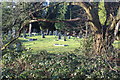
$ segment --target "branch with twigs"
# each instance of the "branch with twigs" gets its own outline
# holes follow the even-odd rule
[[[53,23],[60,22],[71,22],[80,20],[80,18],[74,18],[76,19],[64,20],[56,21],[45,19],[40,19],[32,20],[28,20],[24,21],[21,28],[16,32],[18,32],[17,35],[18,33],[17,37],[16,37],[4,45],[0,48],[1,51],[5,50],[9,45],[19,38],[20,35],[22,31],[26,26],[28,24],[35,22],[40,22],[38,21],[45,22],[49,22]]]

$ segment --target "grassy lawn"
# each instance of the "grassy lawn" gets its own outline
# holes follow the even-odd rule
[[[41,38],[40,34],[39,36],[27,37],[27,39],[25,39],[21,37],[18,39],[21,40],[23,45],[27,48],[31,48],[33,52],[36,52],[42,50],[46,50],[51,53],[61,53],[69,51],[74,51],[74,49],[78,48],[80,45],[80,39],[72,37],[70,38],[72,39],[67,39],[67,41],[63,41],[63,39],[59,40],[58,40],[57,36],[55,39],[55,36],[50,36],[46,35],[45,37],[47,38]],[[56,46],[53,44],[58,44],[69,45],[67,46]],[[38,39],[35,41],[27,41],[30,39]]]
[[[114,47],[120,49],[120,41],[115,41],[113,44]]]
[[[63,39],[59,40],[58,41],[58,37],[52,36],[47,36],[49,35],[44,36],[47,38],[41,38],[41,36],[39,35],[37,36],[27,37],[27,39],[25,39],[21,37],[19,39],[22,43],[27,49],[33,49],[30,51],[35,52],[37,52],[41,50],[45,50],[49,52],[50,53],[60,53],[73,51],[77,48],[80,47],[80,42],[82,40],[74,37],[71,37],[71,39],[67,39],[67,41],[63,41]],[[115,41],[113,44],[115,48],[119,48],[120,50],[120,41]],[[53,44],[58,44],[69,45],[67,46],[56,46]],[[30,39],[38,39],[35,41],[27,41]]]

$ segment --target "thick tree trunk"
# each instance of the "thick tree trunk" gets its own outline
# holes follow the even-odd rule
[[[107,32],[103,35],[102,33],[95,33],[93,46],[93,50],[95,54],[99,55],[107,53],[108,55],[108,53],[112,53],[113,49],[113,48],[112,44],[114,40],[114,36],[112,35],[114,35],[112,31],[111,32]]]
[[[103,44],[104,46],[102,34],[98,33],[96,34],[95,34],[94,38],[93,49],[95,54],[101,54],[101,53],[103,50]]]

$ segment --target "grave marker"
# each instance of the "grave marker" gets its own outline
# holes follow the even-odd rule
[[[57,37],[58,35],[58,31],[56,29],[55,34]]]
[[[44,31],[41,31],[42,38],[46,38],[45,37]]]
[[[52,31],[49,31],[49,35],[52,35]]]
[[[15,36],[16,33],[15,28],[12,28],[12,37],[15,38],[16,34]]]
[[[26,39],[26,30],[24,28],[23,33],[23,38]]]
[[[61,32],[59,32],[58,35],[58,39],[61,39]]]
[[[64,36],[64,41],[68,41],[66,39],[66,35],[67,35],[65,31]]]
[[[10,40],[11,38],[11,33],[12,33],[10,29],[8,32],[8,38],[6,39]]]

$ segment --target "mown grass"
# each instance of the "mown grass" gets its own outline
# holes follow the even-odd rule
[[[22,43],[27,49],[33,49],[30,51],[35,52],[42,50],[45,50],[51,53],[60,53],[73,51],[80,46],[80,40],[82,40],[77,38],[71,37],[71,39],[67,39],[67,41],[63,41],[63,39],[59,40],[58,41],[58,37],[52,36],[50,36],[46,35],[45,38],[41,38],[40,34],[39,36],[27,37],[27,39],[25,39],[21,37],[19,39]],[[53,44],[58,44],[69,45],[67,46],[56,46]],[[38,39],[35,41],[27,41],[30,39]]]
[[[63,36],[61,40],[58,40],[58,37],[46,35],[45,38],[41,38],[41,36],[40,35],[36,35],[38,36],[27,37],[27,39],[25,39],[21,37],[18,39],[22,42],[23,46],[24,46],[28,49],[31,49],[31,52],[34,53],[39,52],[37,51],[45,50],[50,53],[57,53],[55,54],[60,53],[61,53],[61,54],[65,52],[69,52],[73,51],[77,48],[81,46],[80,44],[82,40],[83,42],[82,38],[80,39],[73,37],[70,38],[72,39],[67,39],[67,41],[63,41]],[[115,41],[113,44],[114,47],[120,49],[120,41]],[[58,44],[69,45],[67,46],[56,46],[53,44]],[[30,39],[38,39],[35,41],[27,41]]]
[[[120,49],[120,41],[114,41],[113,46],[116,48]]]

